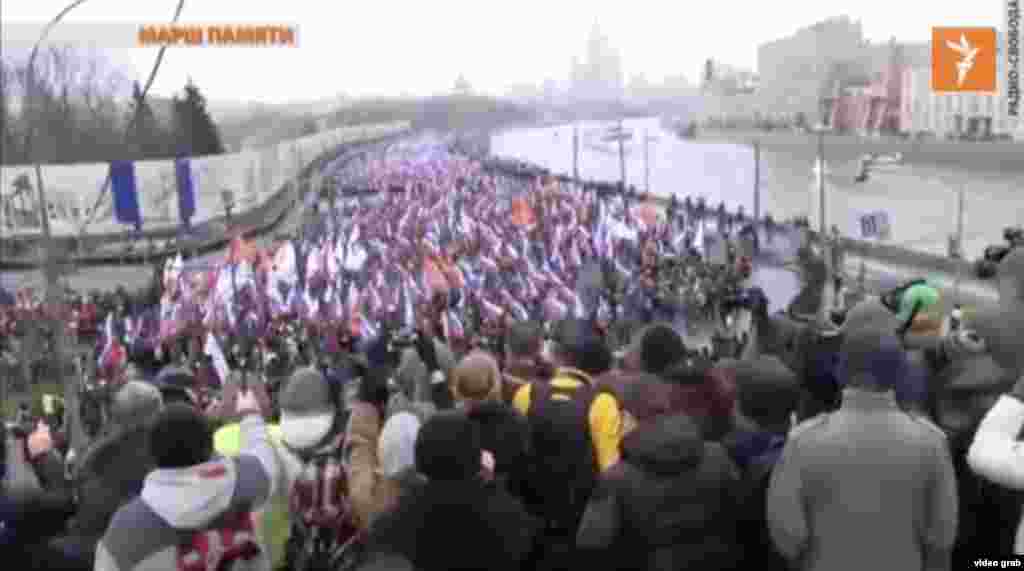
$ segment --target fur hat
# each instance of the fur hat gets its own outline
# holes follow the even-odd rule
[[[501,398],[501,376],[498,364],[492,356],[482,351],[473,351],[461,360],[453,370],[451,377],[451,384],[453,395],[457,400],[463,401],[467,400],[472,401],[497,400]]]

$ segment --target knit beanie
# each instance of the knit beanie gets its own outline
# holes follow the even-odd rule
[[[167,406],[158,416],[150,433],[150,449],[158,469],[174,469],[194,466],[209,461],[213,454],[213,434],[211,428],[202,413],[195,408],[184,403],[174,403]]]
[[[110,408],[110,412],[113,422],[122,429],[128,429],[146,424],[155,417],[163,409],[163,400],[160,390],[153,385],[140,381],[128,381],[115,394]]]
[[[415,468],[415,450],[417,437],[421,427],[421,422],[414,414],[407,412],[400,412],[389,418],[385,423],[379,437],[378,446],[379,469],[382,475],[389,478],[393,478],[410,468]]]
[[[644,333],[640,347],[640,357],[645,371],[652,373],[659,374],[663,372],[673,364],[684,358],[686,351],[685,344],[677,332],[667,325],[656,325],[651,327]]]
[[[477,425],[469,420],[465,414],[454,412],[443,412],[433,416],[420,428],[415,447],[416,468],[431,481],[448,481],[471,480],[481,471],[481,438]]]
[[[846,334],[843,341],[839,361],[840,382],[844,386],[872,386],[883,390],[896,388],[899,384],[908,381],[908,367],[906,353],[899,339],[895,333],[873,330],[866,330]]]
[[[281,414],[280,424],[283,442],[290,447],[300,450],[306,450],[315,446],[327,437],[335,423],[335,415],[339,412],[327,380],[316,368],[306,367],[296,371],[282,389],[279,398]]]
[[[648,422],[660,416],[671,414],[671,403],[673,391],[673,386],[666,382],[662,378],[652,374],[641,374],[627,383],[624,388],[623,395],[623,408],[628,412],[639,422]]]
[[[184,402],[193,406],[197,405],[195,394],[196,379],[190,371],[181,367],[169,366],[161,370],[154,382],[162,394],[164,403],[169,404],[175,402]]]
[[[799,386],[797,376],[775,356],[769,356],[747,361],[737,361],[731,366],[737,386],[737,403],[739,411],[743,416],[765,427],[777,426],[786,423],[799,403]]]

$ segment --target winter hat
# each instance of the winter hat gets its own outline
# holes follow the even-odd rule
[[[415,468],[415,450],[417,437],[421,427],[421,422],[414,414],[407,412],[400,412],[391,417],[385,422],[379,438],[378,445],[379,471],[386,477],[393,478],[410,468]]]
[[[296,371],[284,386],[279,397],[281,413],[280,427],[284,443],[293,448],[301,450],[310,448],[315,446],[326,438],[334,426],[337,406],[327,380],[316,368],[306,367]]]
[[[623,408],[628,412],[639,422],[646,422],[667,414],[671,413],[671,399],[673,391],[673,386],[665,381],[660,377],[652,374],[641,374],[626,384],[623,393]]]
[[[206,419],[198,409],[181,402],[170,404],[159,414],[150,433],[150,449],[158,469],[175,469],[199,465],[210,460],[214,451],[212,430]]]
[[[115,394],[111,404],[110,413],[113,421],[120,429],[128,429],[143,425],[152,420],[163,408],[163,398],[159,389],[151,384],[139,381],[128,381]]]
[[[610,369],[613,363],[614,357],[601,336],[589,321],[581,319],[569,319],[559,323],[554,331],[553,340],[557,353],[568,357],[572,362],[572,366],[591,375],[599,375]]]
[[[197,407],[197,399],[194,392],[196,384],[196,379],[190,371],[181,367],[169,366],[161,370],[153,383],[162,393],[164,404],[170,404],[176,402],[182,402]]]
[[[640,357],[644,369],[648,372],[658,374],[662,373],[673,364],[684,358],[686,354],[686,348],[684,342],[677,332],[666,324],[651,326],[644,334],[640,343]]]
[[[747,361],[737,361],[731,365],[737,387],[737,403],[740,414],[762,426],[770,427],[785,424],[789,419],[791,414],[797,407],[799,400],[799,386],[797,377],[778,357],[769,356]]]
[[[895,313],[887,307],[878,298],[872,298],[860,302],[850,308],[844,320],[843,327],[843,332],[854,333],[866,330],[878,330],[888,332],[895,332],[903,325]]]
[[[849,333],[845,336],[841,348],[839,362],[840,381],[843,386],[874,387],[881,390],[894,389],[899,384],[907,381],[908,373],[908,365],[905,351],[900,340],[895,333],[871,329]]]
[[[492,356],[482,351],[473,351],[461,360],[452,373],[451,384],[453,395],[458,401],[469,401],[497,400],[501,398],[501,376],[498,364]]]
[[[416,468],[429,479],[436,481],[453,481],[473,479],[481,470],[481,439],[478,426],[469,420],[466,415],[455,412],[443,412],[433,416],[420,428],[415,447]]]
[[[995,362],[1012,376],[1017,377],[1024,373],[1024,248],[1019,247],[1009,252],[998,267],[998,283],[1000,298],[999,303],[980,308],[976,315],[968,319],[968,326],[974,329],[983,340]]]

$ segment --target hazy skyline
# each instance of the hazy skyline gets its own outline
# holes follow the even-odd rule
[[[450,90],[461,73],[478,92],[501,93],[513,85],[539,84],[548,78],[563,82],[569,77],[571,58],[586,56],[586,40],[595,21],[622,56],[626,80],[639,72],[655,83],[680,73],[696,83],[708,57],[731,65],[756,70],[757,46],[826,18],[845,15],[862,22],[865,36],[873,42],[887,42],[892,36],[903,42],[928,42],[932,26],[1003,26],[1004,0],[911,2],[899,3],[885,0],[789,2],[783,7],[778,3],[702,3],[698,15],[686,7],[665,2],[565,3],[525,0],[507,5],[454,0],[423,3],[383,1],[352,5],[303,0],[278,3],[231,0],[206,1],[186,0],[181,22],[292,23],[300,26],[298,48],[170,48],[151,92],[162,97],[178,92],[190,75],[211,100],[280,103],[324,98],[342,93],[353,95],[434,94]],[[90,0],[66,16],[66,22],[99,22],[160,23],[170,20],[178,0],[119,3],[108,0]],[[4,5],[4,22],[47,22],[70,2],[66,0],[7,0]],[[144,81],[156,56],[156,48],[107,49],[109,59],[123,64]]]

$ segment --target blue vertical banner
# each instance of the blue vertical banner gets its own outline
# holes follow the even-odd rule
[[[115,217],[118,222],[124,224],[134,224],[138,231],[142,226],[142,219],[139,207],[134,161],[111,161],[110,166],[110,182],[113,195]]]
[[[179,158],[175,160],[175,173],[177,186],[179,215],[182,225],[187,231],[190,227],[190,221],[195,212],[195,198],[194,187],[190,162],[189,158]]]

